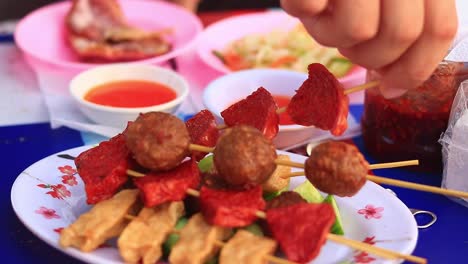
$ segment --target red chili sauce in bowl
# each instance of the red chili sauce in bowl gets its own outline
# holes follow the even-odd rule
[[[96,104],[107,106],[127,108],[136,108],[153,106],[163,104],[175,99],[177,95],[176,92],[167,86],[157,82],[137,80],[126,80],[124,81],[120,81],[110,82],[96,86],[86,93],[84,97],[85,100]]]

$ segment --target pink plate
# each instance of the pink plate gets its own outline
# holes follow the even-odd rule
[[[35,63],[44,63],[68,71],[79,71],[87,69],[99,64],[81,62],[70,48],[65,38],[65,26],[64,21],[66,14],[71,6],[71,2],[67,1],[49,5],[32,12],[20,21],[15,32],[15,40],[20,49],[25,53],[29,61]],[[156,30],[164,28],[173,28],[173,34],[169,40],[173,45],[172,51],[163,55],[143,60],[139,60],[140,63],[155,64],[159,64],[177,56],[181,54],[195,44],[195,40],[202,29],[202,25],[199,19],[193,14],[178,6],[163,1],[147,0],[123,0],[119,1],[124,13],[130,24],[149,30]]]
[[[212,68],[221,73],[228,73],[232,72],[211,52],[214,50],[220,50],[224,48],[230,43],[247,35],[254,34],[268,33],[274,30],[287,30],[291,29],[299,23],[299,20],[288,15],[282,11],[268,11],[259,13],[242,15],[224,19],[207,27],[201,35],[197,45],[197,53],[204,62]],[[355,66],[353,70],[347,75],[341,78],[340,81],[346,87],[348,87],[362,83],[365,76],[365,69]]]

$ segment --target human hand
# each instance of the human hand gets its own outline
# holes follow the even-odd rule
[[[375,70],[382,75],[380,88],[383,95],[388,98],[398,97],[410,89],[416,87],[429,78],[439,63],[445,56],[455,36],[458,27],[456,8],[454,0],[341,0],[281,0],[281,4],[285,11],[301,20],[309,33],[316,41],[325,46],[337,47],[341,53],[353,62],[369,69]]]

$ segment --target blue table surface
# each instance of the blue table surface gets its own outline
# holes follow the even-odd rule
[[[0,127],[0,160],[2,164],[1,176],[3,180],[0,186],[0,203],[2,215],[0,229],[0,253],[5,263],[80,263],[44,243],[30,232],[17,218],[12,208],[10,200],[10,191],[15,178],[25,169],[33,163],[43,158],[60,151],[84,145],[81,133],[70,129],[64,128],[52,130],[47,122],[39,124]],[[435,225],[419,232],[419,240],[414,254],[428,259],[430,263],[468,263],[468,208],[462,206],[443,196],[404,189],[391,187],[408,207],[432,211],[439,217]],[[409,172],[399,169],[379,170],[377,174],[388,177],[439,186],[441,179],[441,175],[431,175]],[[373,160],[363,148],[362,139],[359,137],[354,139],[356,144],[372,164]],[[362,106],[351,106],[351,113],[356,117],[360,117],[362,110]]]

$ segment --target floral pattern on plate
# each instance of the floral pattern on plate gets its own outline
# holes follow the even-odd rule
[[[377,207],[373,205],[369,204],[365,206],[365,208],[358,210],[358,214],[363,214],[366,219],[370,219],[375,218],[373,219],[378,219],[382,218],[384,209],[384,207]]]

